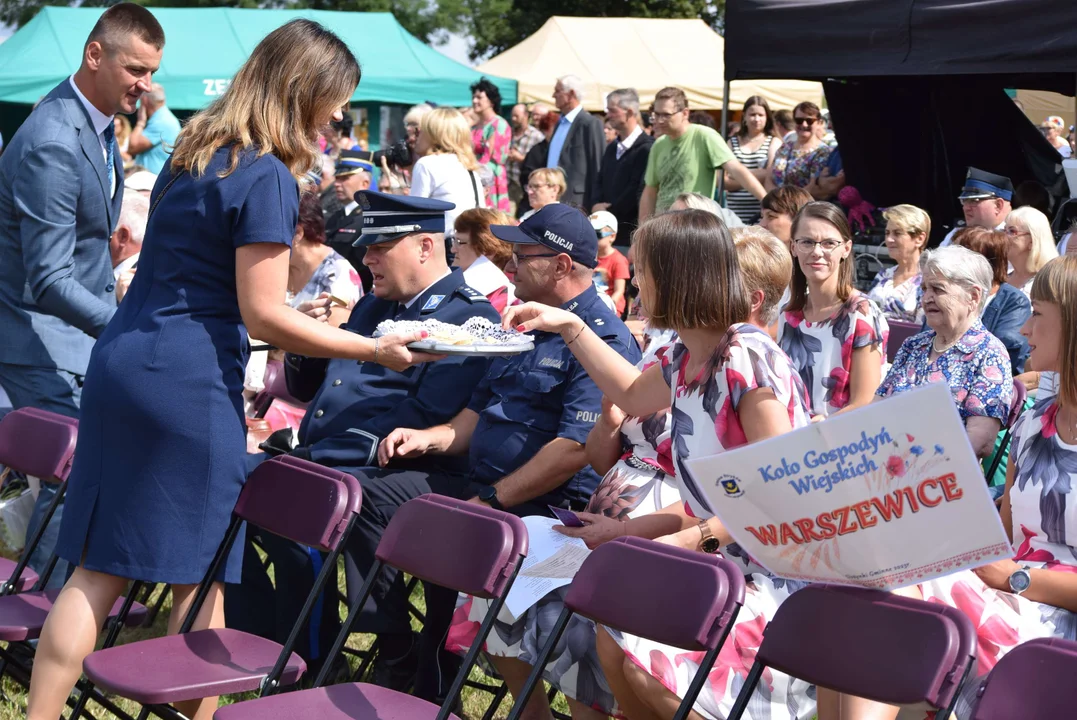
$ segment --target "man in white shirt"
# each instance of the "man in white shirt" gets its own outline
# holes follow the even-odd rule
[[[137,191],[125,194],[117,226],[110,238],[109,247],[112,262],[116,288],[115,292],[117,303],[122,300],[135,274],[145,233],[149,209],[149,199]]]
[[[613,90],[607,97],[606,118],[617,134],[617,140],[607,146],[603,155],[602,164],[591,195],[595,203],[591,208],[591,212],[608,211],[616,217],[619,228],[615,245],[629,247],[631,236],[638,224],[639,206],[649,154],[654,141],[652,137],[643,132],[638,93],[632,88]]]
[[[966,227],[980,227],[998,230],[1005,230],[1005,220],[1012,208],[1011,202],[1013,197],[1014,189],[1011,180],[1007,177],[987,172],[970,166],[962,191],[958,199],[961,204]],[[939,246],[947,246],[951,244],[954,235],[961,227],[954,227]]]
[[[337,198],[342,205],[342,209],[326,217],[325,223],[326,235],[326,243],[349,261],[360,276],[365,294],[371,291],[372,279],[369,269],[362,264],[364,249],[352,246],[362,233],[362,214],[356,212],[358,205],[353,198],[356,192],[368,190],[371,186],[373,169],[373,154],[368,151],[353,149],[341,149],[336,162],[334,186]]]
[[[602,121],[584,110],[582,106],[584,91],[583,81],[575,75],[566,75],[558,80],[554,89],[553,96],[561,117],[550,140],[546,166],[551,169],[559,167],[564,171],[567,188],[559,202],[583,208],[590,207],[593,203],[590,197],[596,177],[599,171],[605,145]]]

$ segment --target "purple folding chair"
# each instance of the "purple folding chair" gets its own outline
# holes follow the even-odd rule
[[[565,605],[540,653],[526,682],[509,715],[509,720],[518,720],[531,694],[541,680],[544,667],[574,613],[578,613],[602,625],[687,650],[706,651],[673,720],[683,720],[690,711],[744,602],[745,586],[743,571],[730,561],[714,555],[690,551],[639,538],[625,537],[601,545],[588,556],[571,583],[565,599]],[[672,586],[679,589],[674,600],[667,592]]]
[[[146,718],[151,712],[163,718],[183,718],[170,705],[176,702],[241,692],[259,691],[262,696],[296,683],[307,669],[303,660],[291,651],[330,575],[335,573],[338,555],[357,519],[361,504],[361,487],[353,476],[290,456],[280,456],[263,462],[249,477],[236,504],[228,531],[196,592],[194,600],[178,635],[142,641],[91,653],[82,666],[89,681],[106,692],[139,702],[143,707],[139,717]],[[269,532],[327,553],[324,564],[284,645],[232,629],[192,630],[193,623],[219,573],[244,521]]]
[[[296,720],[300,718],[335,720],[366,718],[455,719],[450,710],[492,627],[528,549],[528,532],[520,519],[508,513],[439,495],[427,494],[406,502],[395,514],[376,550],[376,560],[359,594],[350,605],[348,617],[336,639],[313,688],[221,707],[214,716],[215,720]],[[422,699],[371,684],[353,683],[323,687],[332,661],[342,649],[380,571],[386,564],[428,582],[493,601],[441,708]]]
[[[937,717],[949,719],[961,687],[976,664],[977,633],[968,618],[955,608],[870,589],[811,584],[787,597],[767,627],[757,656],[727,720],[740,720],[765,669],[771,667],[821,687],[883,703],[927,710],[943,710]]]
[[[263,379],[264,389],[254,401],[255,411],[255,416],[261,418],[265,416],[274,400],[279,399],[299,408],[306,408],[308,403],[299,400],[292,396],[287,387],[284,367],[280,361],[268,361]]]
[[[1011,439],[1012,429],[1022,413],[1027,399],[1027,389],[1021,381],[1014,377],[1013,382],[1014,395],[1012,400],[1003,438],[988,470],[985,474],[985,478],[990,482],[994,477],[1006,449]]]
[[[1072,681],[1077,674],[1077,642],[1057,639],[1041,638],[1023,643],[1006,654],[982,681],[977,693],[977,699],[968,720],[1054,720],[1073,716],[1077,711],[1077,685]]]
[[[923,331],[923,326],[919,324],[913,323],[892,320],[888,321],[889,331],[886,353],[888,362],[893,362],[896,355],[905,340]]]

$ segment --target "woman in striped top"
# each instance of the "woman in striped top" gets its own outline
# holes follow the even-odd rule
[[[774,121],[767,101],[762,96],[751,96],[745,103],[743,112],[740,132],[732,136],[730,146],[735,158],[756,175],[760,182],[764,182],[781,142],[773,135]],[[753,224],[760,217],[760,201],[727,174],[725,180],[727,191],[727,206],[746,224]]]

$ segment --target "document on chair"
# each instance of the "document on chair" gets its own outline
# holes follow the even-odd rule
[[[1014,554],[947,386],[936,382],[783,435],[709,457],[686,460],[693,490],[721,520],[742,551],[773,574],[787,579],[841,584],[891,590],[1006,558]]]
[[[515,618],[519,618],[549,592],[569,584],[590,552],[582,540],[563,535],[552,529],[554,525],[560,524],[560,520],[542,516],[530,516],[522,519],[529,532],[529,550],[518,575],[506,599],[505,607]]]

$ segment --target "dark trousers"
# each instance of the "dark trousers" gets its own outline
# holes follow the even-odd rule
[[[0,382],[8,396],[14,409],[34,407],[74,418],[78,417],[84,377],[53,368],[44,368],[0,363]],[[65,504],[61,501],[47,526],[38,546],[30,557],[28,565],[38,573],[43,572],[55,549]],[[54,499],[59,486],[42,478],[40,490],[27,527],[26,542],[32,537],[41,524],[48,506]],[[57,564],[47,584],[48,588],[61,588],[73,570],[66,561],[60,559]]]

